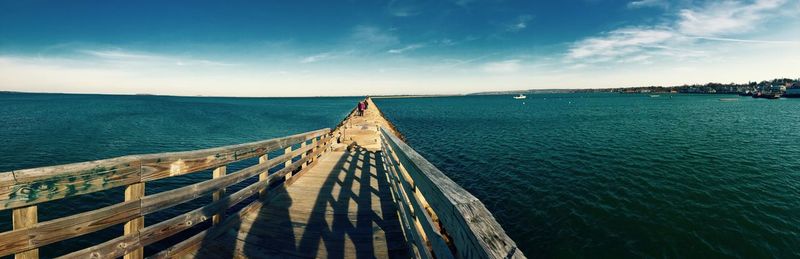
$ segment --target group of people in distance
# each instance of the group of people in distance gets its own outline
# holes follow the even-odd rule
[[[357,116],[363,116],[364,112],[364,110],[366,110],[368,106],[368,102],[365,100],[360,102],[359,102],[357,106]]]

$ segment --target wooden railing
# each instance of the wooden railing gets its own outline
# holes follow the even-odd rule
[[[454,182],[400,139],[382,126],[380,130],[384,162],[393,194],[400,216],[406,238],[415,257],[420,258],[521,258],[525,257],[486,208],[478,199]]]
[[[330,148],[332,137],[330,128],[279,138],[237,145],[192,151],[128,156],[102,160],[0,173],[0,210],[12,210],[13,230],[0,233],[0,256],[15,254],[15,258],[38,258],[38,248],[52,243],[94,232],[124,223],[124,235],[97,245],[64,255],[71,258],[143,258],[143,248],[210,219],[215,226],[225,220],[225,211],[243,201],[258,194],[263,197],[271,184],[290,177]],[[126,185],[124,202],[94,210],[38,223],[37,204],[110,189]],[[150,195],[145,195],[145,182],[202,171],[214,168],[211,179],[198,183]],[[146,215],[184,203],[210,194],[214,197],[212,203],[164,221],[145,226],[144,219]],[[198,245],[212,230],[214,226],[156,255],[160,257],[179,255],[181,250]],[[259,163],[232,173],[227,172],[227,164],[259,157]],[[226,194],[226,187],[258,176],[258,181],[234,193]],[[284,154],[271,159],[267,157],[270,152],[283,149]],[[284,164],[282,169],[269,175],[269,169]],[[291,148],[300,143],[298,150]]]

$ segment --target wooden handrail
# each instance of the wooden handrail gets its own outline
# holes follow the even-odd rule
[[[34,211],[38,203],[104,190],[119,186],[127,185],[125,202],[57,219],[17,226],[13,230],[0,233],[0,256],[14,254],[36,258],[38,248],[56,242],[90,233],[126,222],[126,230],[124,235],[101,244],[71,253],[64,257],[112,257],[141,258],[142,248],[218,215],[221,221],[225,210],[256,194],[265,192],[270,184],[300,169],[327,150],[331,143],[330,128],[279,138],[243,144],[192,151],[127,156],[102,160],[0,173],[0,210],[8,209]],[[260,163],[229,174],[217,174],[215,178],[191,185],[147,196],[143,192],[145,182],[214,168],[224,168],[227,164],[259,156]],[[229,195],[219,195],[211,204],[156,224],[144,227],[143,216],[213,193],[221,193],[225,188],[255,176],[259,176],[259,181]],[[299,143],[302,147],[266,161],[267,153],[284,148],[288,149]],[[283,163],[286,167],[266,176],[269,169]],[[301,158],[292,164],[294,157]],[[83,183],[85,188],[76,188]],[[106,185],[94,185],[101,182]]]
[[[128,237],[124,236],[81,250],[62,256],[65,258],[81,258],[92,257],[93,254],[99,255],[103,258],[111,258],[118,257],[125,253],[132,246],[146,246],[154,243],[176,234],[193,226],[208,220],[219,211],[227,209],[243,201],[247,198],[264,191],[273,183],[282,179],[290,172],[299,168],[300,164],[308,161],[312,157],[320,155],[323,148],[317,152],[312,154],[306,158],[298,161],[287,167],[269,175],[265,180],[261,180],[246,187],[233,194],[224,197],[219,200],[205,206],[149,226],[141,230],[138,238]],[[267,163],[271,163],[279,164],[280,156]],[[196,237],[194,237],[186,240],[203,240]],[[329,138],[317,142],[325,144]],[[242,171],[249,169],[244,169],[236,173],[243,173]]]
[[[237,213],[228,217],[218,228],[213,227],[203,231],[179,243],[168,249],[162,251],[153,256],[153,258],[167,258],[178,257],[192,249],[196,249],[198,244],[207,239],[212,239],[221,234],[229,227],[234,224],[238,224],[242,216],[246,214],[259,209],[262,203],[252,203]],[[269,175],[267,181],[261,181],[267,186],[276,181],[284,180],[290,173],[299,169],[305,164],[314,158],[319,156],[323,153],[329,151],[333,140],[331,137],[317,143],[325,143],[317,146],[317,151],[313,152],[311,155],[294,162],[290,165],[274,173]]]
[[[126,156],[101,160],[29,169],[0,173],[0,210],[9,209],[33,205],[43,202],[124,186],[139,182],[144,182],[196,172],[258,156],[329,133],[330,129],[319,130],[286,137],[235,145],[191,151]]]
[[[510,239],[481,201],[453,181],[399,138],[381,126],[381,141],[384,154],[383,158],[390,178],[390,182],[406,232],[410,232],[410,243],[414,244],[416,256],[426,258],[525,258],[524,254],[519,250],[514,241]]]

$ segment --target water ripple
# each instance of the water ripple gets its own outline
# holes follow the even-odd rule
[[[385,113],[407,137],[411,145],[452,178],[483,201],[526,254],[535,257],[798,257],[800,251],[800,169],[800,118],[800,100],[764,101],[743,98],[740,102],[718,102],[718,96],[677,95],[670,99],[658,100],[638,95],[596,94],[592,95],[533,95],[523,105],[506,96],[495,96],[375,100]]]

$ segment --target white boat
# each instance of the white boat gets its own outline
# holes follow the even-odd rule
[[[651,98],[655,98],[660,97],[660,95],[650,95]]]
[[[515,99],[526,99],[527,97],[525,95],[521,94],[520,94],[517,96],[512,97]]]

